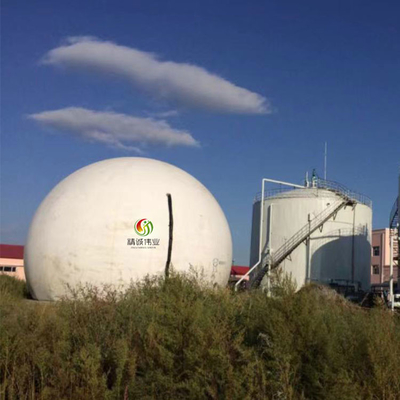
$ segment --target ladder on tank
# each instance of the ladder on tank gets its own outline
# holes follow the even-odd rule
[[[249,284],[250,288],[255,288],[259,286],[266,273],[278,267],[282,261],[288,257],[297,247],[311,236],[311,234],[319,228],[332,217],[335,217],[339,210],[348,205],[354,205],[355,201],[349,197],[342,195],[341,199],[333,203],[305,225],[280,247],[276,251],[273,255],[267,254],[265,262],[260,264],[254,268],[250,269],[246,275],[249,276]]]

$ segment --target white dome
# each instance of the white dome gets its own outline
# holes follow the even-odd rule
[[[171,265],[174,271],[183,272],[193,269],[201,273],[206,282],[227,285],[232,261],[232,244],[230,230],[223,212],[214,197],[199,181],[180,169],[169,164],[151,159],[128,157],[102,161],[80,169],[59,183],[42,202],[32,221],[25,250],[25,266],[28,285],[34,298],[41,300],[54,300],[68,293],[67,285],[71,287],[87,283],[98,286],[108,284],[121,287],[149,275],[164,275],[169,247],[169,223],[170,219],[167,194],[172,195],[173,235]]]

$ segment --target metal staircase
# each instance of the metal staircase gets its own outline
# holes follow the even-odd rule
[[[397,198],[394,203],[390,214],[389,225],[390,228],[393,229],[397,228],[399,225],[399,215],[398,202],[398,198]]]
[[[251,288],[258,287],[260,284],[267,271],[272,270],[277,267],[287,257],[314,232],[332,217],[335,217],[338,211],[347,205],[351,205],[355,204],[355,201],[348,197],[342,194],[342,198],[332,204],[324,210],[313,219],[305,225],[298,231],[278,249],[271,255],[266,255],[265,261],[249,271],[249,283]]]
[[[389,222],[390,234],[396,238],[393,242],[393,251],[394,257],[397,261],[399,264],[400,256],[399,250],[400,242],[399,238],[400,236],[400,228],[399,224],[400,220],[399,216],[398,201],[399,199],[397,198],[394,203],[390,214]]]

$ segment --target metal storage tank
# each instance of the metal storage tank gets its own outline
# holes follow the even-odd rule
[[[230,230],[224,214],[214,197],[200,182],[184,171],[167,163],[145,158],[127,157],[102,161],[83,168],[70,175],[56,186],[42,202],[32,221],[25,250],[25,267],[28,286],[34,298],[41,300],[56,300],[68,292],[67,285],[71,287],[87,283],[97,286],[107,284],[121,288],[148,275],[166,275],[170,268],[180,273],[195,269],[206,283],[226,285],[229,278],[232,261],[232,244]]]
[[[253,205],[253,215],[250,260],[250,266],[256,266],[250,274],[250,280],[253,286],[268,286],[268,270],[280,267],[295,280],[298,288],[308,282],[317,282],[325,284],[349,285],[366,290],[370,288],[372,208],[372,202],[366,197],[356,193],[335,182],[314,178],[312,184],[306,182],[305,186],[291,185],[264,192],[263,228],[260,230],[261,196],[257,196]],[[260,241],[260,231],[263,235]]]

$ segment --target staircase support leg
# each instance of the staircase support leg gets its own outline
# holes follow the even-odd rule
[[[308,237],[306,245],[306,258],[307,256],[306,265],[306,272],[305,283],[309,283],[311,280],[311,239],[312,238]]]

